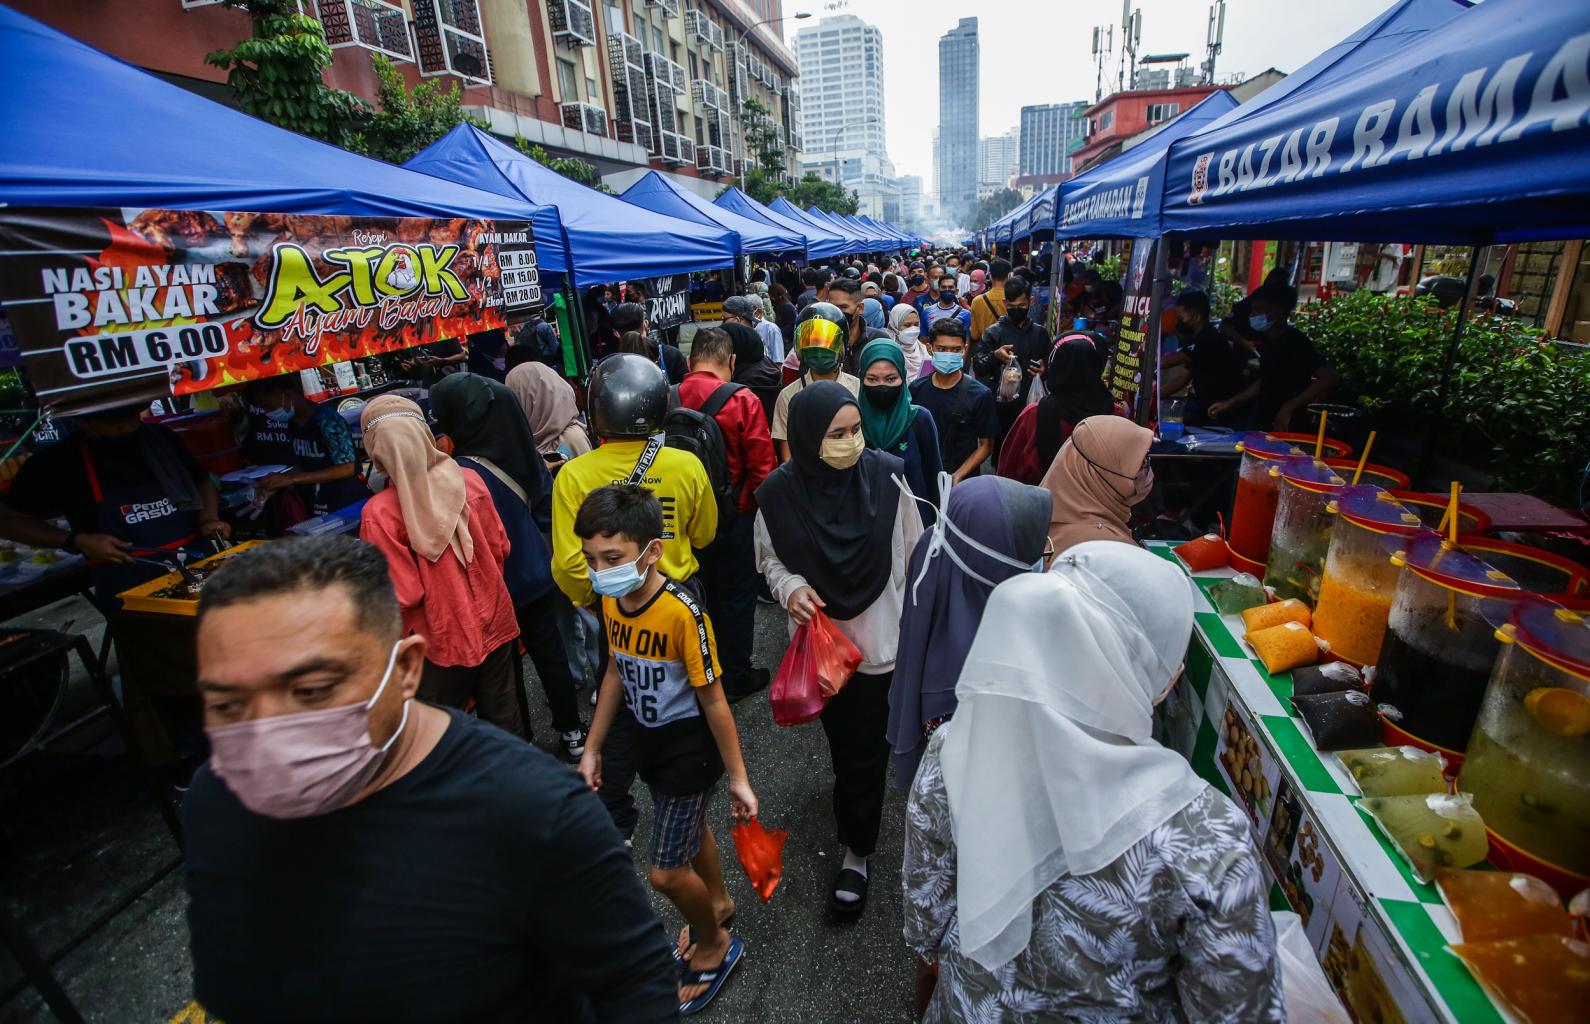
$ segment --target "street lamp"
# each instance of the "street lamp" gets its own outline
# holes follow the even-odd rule
[[[843,125],[836,129],[831,140],[831,159],[834,170],[834,184],[840,184],[840,178],[839,163],[837,159],[837,145],[840,137],[848,128],[875,123],[879,120],[877,116],[872,116],[867,118]]]
[[[752,24],[739,34],[733,46],[739,47],[754,29],[768,25],[788,20],[804,20],[813,17],[809,12],[800,12],[792,15],[760,21]]]

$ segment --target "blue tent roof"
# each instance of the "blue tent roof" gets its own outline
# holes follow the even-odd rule
[[[356,216],[470,216],[533,221],[542,272],[561,272],[565,265],[556,211],[389,165],[282,129],[161,80],[6,7],[0,5],[0,94],[10,98],[0,119],[0,205],[140,207],[329,214]]]
[[[841,255],[863,251],[865,245],[848,233],[825,219],[814,217],[796,207],[783,196],[778,196],[768,205],[771,210],[787,218],[823,231],[840,241],[842,248],[828,255]]]
[[[880,251],[889,247],[892,243],[893,239],[877,227],[868,225],[854,215],[832,214],[830,216],[849,226],[868,240],[874,250]]]
[[[987,229],[990,233],[993,242],[1002,245],[1012,244],[1013,238],[1013,227],[1018,220],[1025,215],[1035,202],[1037,196],[1029,198],[1005,215],[997,220]]]
[[[1478,243],[1590,235],[1590,97],[1585,82],[1590,55],[1590,7],[1578,1],[1491,0],[1472,8],[1455,0],[1405,0],[1273,89],[1172,147],[1164,206],[1166,228],[1234,236]]]
[[[845,241],[835,233],[781,214],[760,203],[736,187],[731,187],[714,199],[714,205],[725,208],[749,219],[761,221],[775,228],[794,232],[804,236],[808,260],[826,259],[841,254],[844,250]]]
[[[1052,186],[1035,194],[1021,216],[1012,221],[1012,233],[1013,241],[1028,237],[1040,232],[1052,232],[1054,226],[1055,204],[1058,186]]]
[[[737,239],[737,251],[742,254],[803,251],[806,247],[805,236],[787,228],[779,228],[741,216],[682,187],[652,169],[619,197],[644,209],[694,222],[710,228],[722,228],[734,233]]]
[[[736,242],[728,231],[648,211],[565,178],[471,124],[461,124],[405,164],[408,168],[556,208],[562,224],[576,287],[732,266]]]
[[[868,251],[873,247],[873,240],[858,228],[844,222],[839,218],[814,206],[808,206],[804,212],[819,222],[830,225],[833,229],[852,239],[853,244],[849,252],[860,253]]]
[[[1057,237],[1107,238],[1112,237],[1156,237],[1164,232],[1160,220],[1160,199],[1165,183],[1167,152],[1176,140],[1213,122],[1239,106],[1229,92],[1220,89],[1161,126],[1158,132],[1138,145],[1059,184],[1059,202],[1053,212],[1053,222]]]
[[[888,222],[882,222],[863,214],[857,216],[864,223],[881,230],[885,235],[891,239],[892,244],[902,246],[909,245],[911,240],[907,234],[901,231]]]

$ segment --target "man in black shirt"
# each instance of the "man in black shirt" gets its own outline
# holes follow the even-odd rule
[[[382,554],[353,538],[333,536],[278,541],[237,556],[205,583],[197,625],[199,685],[213,755],[195,777],[184,804],[188,912],[196,998],[214,1016],[238,1024],[253,1021],[672,1021],[677,1017],[676,967],[617,833],[600,802],[577,776],[535,747],[470,717],[415,701],[427,643],[421,635],[402,636],[399,609]]]
[[[1162,385],[1166,394],[1174,394],[1190,378],[1195,394],[1184,420],[1191,425],[1239,426],[1241,417],[1239,409],[1226,407],[1220,417],[1210,415],[1209,408],[1217,403],[1228,402],[1243,389],[1246,353],[1211,325],[1209,298],[1204,291],[1188,289],[1181,292],[1176,298],[1178,350],[1164,355],[1161,366],[1168,371],[1185,366],[1180,375],[1166,374]],[[1173,376],[1180,378],[1180,383],[1172,383]]]
[[[1247,326],[1255,340],[1260,360],[1259,379],[1227,401],[1213,403],[1209,408],[1209,416],[1216,418],[1258,399],[1252,425],[1259,430],[1285,431],[1312,428],[1299,417],[1309,404],[1325,400],[1337,380],[1337,374],[1319,356],[1310,339],[1287,322],[1296,304],[1297,291],[1288,285],[1266,285],[1250,297],[1251,309]]]
[[[943,464],[957,483],[976,473],[992,453],[999,427],[993,392],[963,370],[969,346],[965,327],[958,318],[940,319],[931,329],[930,350],[933,372],[930,376],[918,379],[910,385],[913,403],[929,411],[937,428]]]

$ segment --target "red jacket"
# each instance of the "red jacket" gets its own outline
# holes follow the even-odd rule
[[[520,634],[514,610],[502,573],[510,543],[481,475],[465,471],[467,522],[473,542],[473,559],[467,567],[448,549],[433,563],[418,555],[410,546],[397,491],[389,486],[367,501],[362,512],[360,536],[385,554],[398,599],[405,635],[416,632],[427,637],[426,660],[443,667],[479,665],[491,653]]]
[[[739,495],[737,506],[740,512],[750,515],[756,511],[755,491],[777,464],[766,415],[761,402],[749,388],[742,387],[728,399],[715,418],[724,436],[729,473]],[[692,409],[700,409],[718,386],[727,383],[708,370],[688,372],[679,386],[681,404]]]

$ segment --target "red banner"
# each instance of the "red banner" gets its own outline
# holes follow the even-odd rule
[[[7,209],[0,212],[0,299],[14,327],[24,369],[41,402],[58,410],[83,410],[218,387],[503,327],[542,305],[531,224],[460,218],[385,218],[146,209]]]

